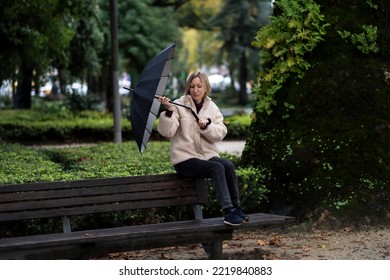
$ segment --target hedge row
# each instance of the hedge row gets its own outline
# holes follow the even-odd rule
[[[42,112],[35,110],[0,110],[0,141],[14,143],[30,144],[45,143],[64,143],[87,142],[99,142],[112,141],[114,128],[113,118],[111,114],[94,111],[85,111],[77,114]],[[250,115],[243,115],[226,118],[226,122],[229,132],[226,139],[245,139],[247,135],[247,130],[250,124]],[[130,123],[128,119],[122,117],[122,138],[125,140],[132,140],[133,136]],[[152,139],[157,140],[163,140],[155,130],[152,134]]]

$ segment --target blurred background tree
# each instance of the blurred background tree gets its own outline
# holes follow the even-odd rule
[[[223,2],[223,6],[215,17],[211,21],[211,25],[218,30],[217,37],[222,42],[220,57],[224,57],[224,60],[220,59],[218,63],[224,63],[228,65],[229,71],[233,77],[237,77],[239,85],[238,104],[243,105],[248,104],[247,81],[255,81],[258,68],[258,61],[257,50],[251,44],[256,34],[261,27],[268,23],[268,18],[271,14],[271,5],[270,1],[247,0],[228,0]],[[234,87],[234,79],[231,79],[232,87]]]
[[[49,81],[55,85],[53,92],[63,94],[73,90],[70,86],[73,82],[87,83],[88,93],[100,97],[103,106],[112,109],[112,97],[110,81],[110,51],[109,6],[108,1],[98,0],[86,1],[71,1],[62,2],[57,0],[43,1],[39,0],[15,1],[0,0],[0,37],[1,41],[0,52],[0,61],[4,66],[0,71],[0,80],[12,80],[14,95],[14,108],[31,108],[31,93],[38,95],[40,87]],[[241,81],[240,92],[244,92],[247,78],[253,80],[257,67],[257,59],[253,59],[254,54],[249,40],[255,36],[255,30],[264,23],[271,10],[270,0],[247,1],[175,0],[124,0],[118,2],[118,30],[121,72],[128,74],[134,83],[146,62],[173,40],[177,43],[176,57],[173,75],[182,81],[188,72],[197,69],[209,70],[224,65],[231,69],[232,81]],[[246,104],[246,94],[240,94],[239,103]],[[240,59],[245,61],[239,64]]]
[[[27,109],[31,107],[31,95],[32,87],[39,84],[39,79],[52,63],[55,58],[59,64],[67,65],[69,60],[66,51],[69,44],[76,32],[76,24],[78,9],[77,5],[72,5],[69,1],[61,2],[54,0],[45,1],[41,0],[29,1],[22,2],[1,0],[0,3],[0,61],[2,66],[0,72],[0,80],[9,79],[17,82],[16,93],[14,90],[14,108]]]

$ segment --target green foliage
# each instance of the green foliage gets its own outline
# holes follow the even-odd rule
[[[256,111],[249,131],[245,149],[241,159],[245,165],[265,168],[271,174],[267,179],[269,208],[278,211],[288,208],[291,214],[302,217],[318,209],[325,209],[344,215],[379,217],[386,217],[390,206],[389,169],[390,151],[387,147],[390,140],[389,126],[390,90],[386,76],[388,56],[380,47],[380,52],[364,54],[351,44],[352,32],[347,42],[341,38],[339,30],[352,30],[356,34],[360,33],[361,27],[366,25],[365,33],[381,42],[385,41],[387,34],[388,18],[369,6],[366,1],[345,0],[336,2],[322,1],[321,12],[329,23],[322,43],[317,45],[305,58],[311,66],[309,71],[304,71],[303,79],[298,75],[289,75],[282,85],[283,75],[274,96],[258,95],[259,102],[266,98],[273,102],[268,110]],[[271,73],[274,64],[279,64],[279,59],[270,60],[262,73]],[[264,80],[259,86],[262,92],[269,85]],[[286,31],[286,25],[281,24],[278,35]],[[267,54],[273,59],[271,48]],[[287,15],[280,10],[280,17]],[[358,38],[359,44],[365,40]],[[377,26],[377,30],[371,26]]]
[[[368,25],[363,25],[362,28],[363,28],[363,32],[358,34],[353,34],[350,32],[346,30],[342,31],[338,31],[338,32],[342,39],[343,39],[347,42],[350,40],[352,44],[356,46],[362,53],[367,54],[372,53],[376,53],[380,50],[379,49],[377,45],[377,28],[376,26]]]
[[[18,1],[7,1],[1,0],[0,5],[3,9],[0,9],[0,40],[2,43],[0,46],[0,61],[3,66],[0,70],[0,80],[10,78],[14,75],[15,71],[23,60],[27,61],[29,65],[33,65],[37,74],[41,74],[52,61],[54,58],[65,63],[67,59],[64,54],[65,50],[75,33],[73,8],[77,1],[67,1],[45,0],[25,1],[22,3]]]
[[[8,96],[0,96],[0,109],[10,109],[12,105],[12,99]]]
[[[102,67],[99,55],[105,46],[105,39],[102,26],[102,12],[99,7],[99,0],[92,0],[88,1],[78,1],[73,4],[74,14],[74,25],[76,31],[70,42],[66,54],[69,64],[52,65],[55,67],[59,67],[64,75],[65,70],[63,68],[65,65],[71,77],[67,78],[74,78],[83,80],[92,76],[96,77],[99,73]]]
[[[249,0],[240,1],[234,0],[227,0],[222,2],[221,8],[217,14],[211,18],[210,23],[211,27],[218,30],[217,37],[221,41],[220,54],[222,64],[228,65],[230,73],[235,80],[240,80],[248,81],[255,80],[256,76],[258,56],[255,49],[251,47],[251,43],[258,30],[268,22],[268,17],[272,12],[270,1],[264,0],[253,1]],[[244,90],[240,90],[238,104],[245,105],[248,103],[248,96]],[[214,41],[216,36],[208,36]],[[216,49],[211,49],[214,54]]]
[[[274,3],[276,8],[280,10],[280,15],[271,17],[271,22],[267,25],[261,28],[252,44],[256,47],[262,49],[260,53],[260,62],[267,67],[258,73],[258,82],[253,91],[258,96],[258,100],[256,104],[256,110],[270,114],[272,111],[272,106],[276,105],[275,94],[284,84],[290,76],[295,76],[301,79],[307,70],[311,67],[310,63],[304,57],[313,50],[323,39],[326,32],[326,27],[330,24],[324,23],[324,17],[320,11],[320,6],[313,1],[295,0],[281,0]]]
[[[253,212],[257,211],[264,203],[267,199],[267,195],[269,192],[268,188],[266,185],[266,179],[268,175],[266,170],[252,167],[244,167],[237,169],[237,177],[239,178],[240,194],[241,203],[245,207],[248,212]]]
[[[0,110],[0,141],[4,141],[18,143],[52,143],[81,142],[92,142],[107,141],[113,139],[113,124],[112,115],[105,112],[89,111],[83,111],[77,114],[71,113],[58,103],[55,102],[51,103],[45,103],[45,106],[40,106],[32,110]],[[131,137],[131,127],[128,120],[124,118],[122,120],[123,127],[122,131],[125,139]]]
[[[232,138],[245,139],[247,136],[247,132],[250,126],[251,122],[251,116],[249,115],[244,114],[240,115],[236,115],[229,117],[225,118],[224,122],[228,129],[228,135],[229,139]]]
[[[41,98],[34,98],[33,106],[31,110],[0,110],[0,141],[29,144],[34,143],[38,143],[42,144],[47,143],[90,142],[110,141],[113,137],[113,116],[106,112],[95,111],[86,109],[95,109],[97,105],[97,100],[93,97],[70,94],[66,102],[56,101],[46,101]],[[251,119],[250,115],[241,115],[224,118],[229,132],[226,139],[245,139],[247,131],[249,127]],[[122,129],[123,139],[128,140],[133,138],[130,122],[127,117],[122,117]],[[151,136],[156,139],[162,139],[155,128]]]
[[[135,0],[130,0],[126,1],[118,1],[118,40],[121,58],[125,71],[130,71],[133,81],[137,81],[139,75],[147,62],[170,43],[176,41],[180,38],[180,32],[177,21],[178,13],[171,7],[167,6],[163,8],[153,6],[153,0],[147,0],[141,1]],[[108,14],[108,1],[101,1],[101,6],[106,12],[106,17]]]
[[[60,180],[70,180],[74,178],[74,176],[68,173],[64,173],[60,165],[52,161],[44,154],[34,149],[25,147],[17,144],[0,144],[0,154],[2,155],[0,161],[0,184],[11,184],[29,182],[49,181]]]
[[[72,93],[66,93],[65,96],[64,102],[64,106],[74,113],[78,113],[82,111],[91,110],[98,110],[101,100],[98,95],[91,94],[83,95]]]
[[[377,10],[378,9],[378,5],[373,3],[372,0],[367,0],[367,4],[373,9]]]
[[[0,184],[8,184],[30,182],[59,181],[92,178],[102,178],[128,176],[169,173],[174,171],[170,163],[169,154],[169,142],[150,142],[144,154],[140,154],[134,141],[119,144],[107,143],[70,147],[61,147],[41,148],[27,147],[15,144],[0,144],[0,150],[2,157],[0,160]]]

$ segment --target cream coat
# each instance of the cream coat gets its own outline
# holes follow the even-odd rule
[[[188,159],[193,158],[197,158],[207,160],[215,156],[219,156],[219,152],[216,143],[223,140],[227,133],[227,129],[223,121],[223,116],[216,104],[208,97],[206,97],[202,107],[198,114],[199,119],[211,118],[211,124],[204,129],[200,128],[190,110],[179,106],[174,106],[173,116],[169,117],[165,116],[165,111],[160,114],[158,128],[158,132],[165,137],[170,138],[171,142],[170,153],[172,165],[175,165]],[[190,107],[196,112],[195,104],[190,95],[186,95],[174,101],[177,103]]]

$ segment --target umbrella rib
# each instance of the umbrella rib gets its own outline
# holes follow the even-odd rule
[[[124,87],[123,88],[130,91],[132,95],[131,104],[130,119],[134,135],[140,151],[142,154],[145,149],[153,130],[153,125],[159,111],[160,103],[153,98],[156,94],[161,95],[164,93],[170,74],[172,63],[173,63],[175,47],[175,42],[173,42],[147,63],[140,76],[135,89]]]

